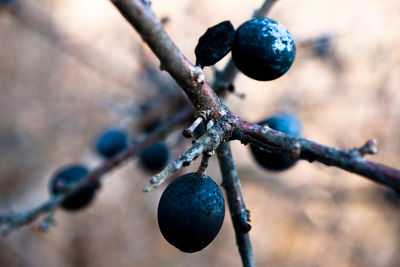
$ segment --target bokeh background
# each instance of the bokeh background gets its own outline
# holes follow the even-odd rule
[[[51,174],[61,166],[74,162],[82,162],[93,168],[102,162],[92,150],[96,135],[108,126],[123,125],[129,129],[132,139],[139,137],[146,124],[167,116],[182,98],[182,94],[168,75],[158,70],[158,61],[108,0],[86,0],[21,0],[18,4],[8,7],[0,6],[0,213],[28,210],[48,198],[48,182]],[[239,74],[235,84],[237,92],[245,94],[245,99],[230,95],[227,102],[234,112],[251,121],[259,121],[279,111],[293,111],[302,119],[306,138],[331,146],[348,149],[359,146],[372,136],[378,140],[379,153],[372,159],[400,169],[400,34],[400,2],[395,0],[380,1],[364,0],[303,0],[279,0],[268,16],[285,25],[294,36],[298,47],[295,63],[287,74],[273,82],[258,82]],[[267,172],[257,166],[246,147],[233,141],[233,152],[237,163],[245,201],[251,213],[251,237],[257,266],[400,266],[400,202],[390,191],[359,176],[317,163],[299,162],[294,168],[282,173]],[[0,266],[241,266],[228,211],[221,231],[211,245],[196,254],[184,254],[168,244],[160,234],[156,221],[157,204],[164,186],[145,195],[141,191],[151,174],[143,170],[135,158],[106,176],[95,203],[84,211],[72,214],[59,210],[56,215],[57,225],[47,233],[37,231],[38,220],[0,239]],[[172,1],[153,1],[152,6],[158,16],[166,21],[166,30],[189,59],[194,62],[194,48],[200,35],[209,27],[227,19],[236,27],[249,18],[262,1],[221,0],[217,1]],[[190,146],[190,140],[183,141],[177,129],[166,140],[171,149],[172,159]],[[156,95],[169,100],[154,106],[153,110],[164,110],[144,118],[138,108]],[[222,178],[215,158],[211,163],[208,173],[220,184]],[[213,80],[212,69],[206,69],[207,79]],[[183,171],[195,170],[199,161]],[[228,60],[224,59],[216,66],[221,69]]]

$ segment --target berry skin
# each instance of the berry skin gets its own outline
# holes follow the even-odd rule
[[[166,144],[165,143],[160,141],[155,143],[144,150],[141,152],[139,160],[140,160],[140,164],[147,170],[152,172],[156,172],[162,170],[166,165],[169,159],[169,150]]]
[[[72,165],[65,167],[57,172],[52,178],[50,182],[50,193],[54,195],[62,192],[64,187],[75,183],[83,179],[88,175],[89,171],[86,167],[76,164],[78,165]],[[61,204],[64,209],[72,211],[81,209],[87,206],[93,199],[97,190],[98,186],[94,185],[88,185],[88,186],[66,198]]]
[[[120,129],[109,129],[104,132],[99,136],[95,145],[95,150],[96,148],[97,153],[105,158],[110,158],[114,156],[123,150],[128,146],[128,140],[126,132]]]
[[[273,20],[265,18],[256,18],[243,23],[237,30],[234,44],[232,50],[232,57],[235,64],[240,71],[249,77],[256,80],[265,81],[273,80],[280,77],[289,70],[294,60],[296,52],[295,44],[292,36],[283,25]]]
[[[231,51],[232,47],[235,37],[235,31],[230,21],[224,21],[214,26],[209,28],[208,28],[206,32],[201,36],[197,45],[195,49],[196,61],[196,65],[201,67],[214,65],[216,63],[220,60]]]
[[[290,158],[286,155],[275,153],[270,153],[259,148],[253,145],[250,146],[252,154],[257,163],[262,167],[269,170],[276,171],[280,171],[285,170],[293,166],[297,161]],[[285,133],[296,137],[300,136],[301,132],[301,122],[299,118],[293,114],[289,113],[279,113],[259,123],[259,125],[263,125],[267,124],[271,128]]]
[[[221,191],[217,185],[210,177],[202,178],[195,173],[188,173],[178,178],[168,185],[161,197],[158,208],[158,222],[161,233],[168,242],[183,252],[191,253],[199,251],[206,247],[217,235],[223,223],[225,212],[224,200]]]

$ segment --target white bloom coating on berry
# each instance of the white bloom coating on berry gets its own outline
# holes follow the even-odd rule
[[[268,33],[271,35],[275,37],[275,42],[274,40],[273,46],[275,50],[283,51],[285,49],[289,50],[287,51],[292,51],[294,42],[290,35],[290,34],[282,24],[278,23],[271,23],[269,24]]]
[[[281,24],[277,22],[273,23],[269,20],[266,19],[262,20],[254,20],[250,21],[250,23],[255,24],[257,27],[261,25],[259,24],[264,24],[260,31],[261,35],[264,37],[272,36],[276,39],[272,45],[275,53],[280,52],[281,52],[286,49],[288,50],[286,51],[292,51],[294,46],[294,43],[292,38],[290,34],[285,27]]]

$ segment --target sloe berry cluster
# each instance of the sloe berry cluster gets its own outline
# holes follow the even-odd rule
[[[232,53],[232,58],[236,66],[242,73],[255,80],[266,81],[278,78],[288,71],[294,60],[296,52],[295,43],[292,36],[282,24],[271,19],[265,18],[256,18],[245,22],[235,32],[230,22],[226,21],[208,29],[204,35],[200,37],[199,42],[195,49],[196,59],[196,65],[205,66],[213,65],[225,56],[231,49]]]
[[[112,127],[102,132],[96,139],[94,146],[94,150],[102,157],[106,160],[113,158],[119,153],[128,148],[128,136],[126,131],[120,128]],[[50,181],[49,189],[51,194],[55,195],[63,192],[86,177],[90,172],[85,166],[78,164],[73,164],[63,168],[54,174]],[[169,150],[166,144],[160,141],[155,143],[143,151],[140,155],[140,164],[146,169],[153,172],[158,171],[165,167],[169,157]],[[69,196],[60,204],[65,210],[78,210],[87,206],[92,200],[100,184],[89,184],[89,185]]]

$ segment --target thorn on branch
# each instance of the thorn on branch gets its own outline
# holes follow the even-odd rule
[[[371,155],[378,153],[377,142],[375,138],[368,140],[363,146],[358,149],[359,152],[362,157],[368,154],[372,154]]]
[[[187,138],[191,138],[193,137],[193,133],[198,126],[202,123],[204,119],[200,116],[201,117],[197,117],[197,119],[193,122],[191,126],[186,129],[183,130],[182,135]]]

